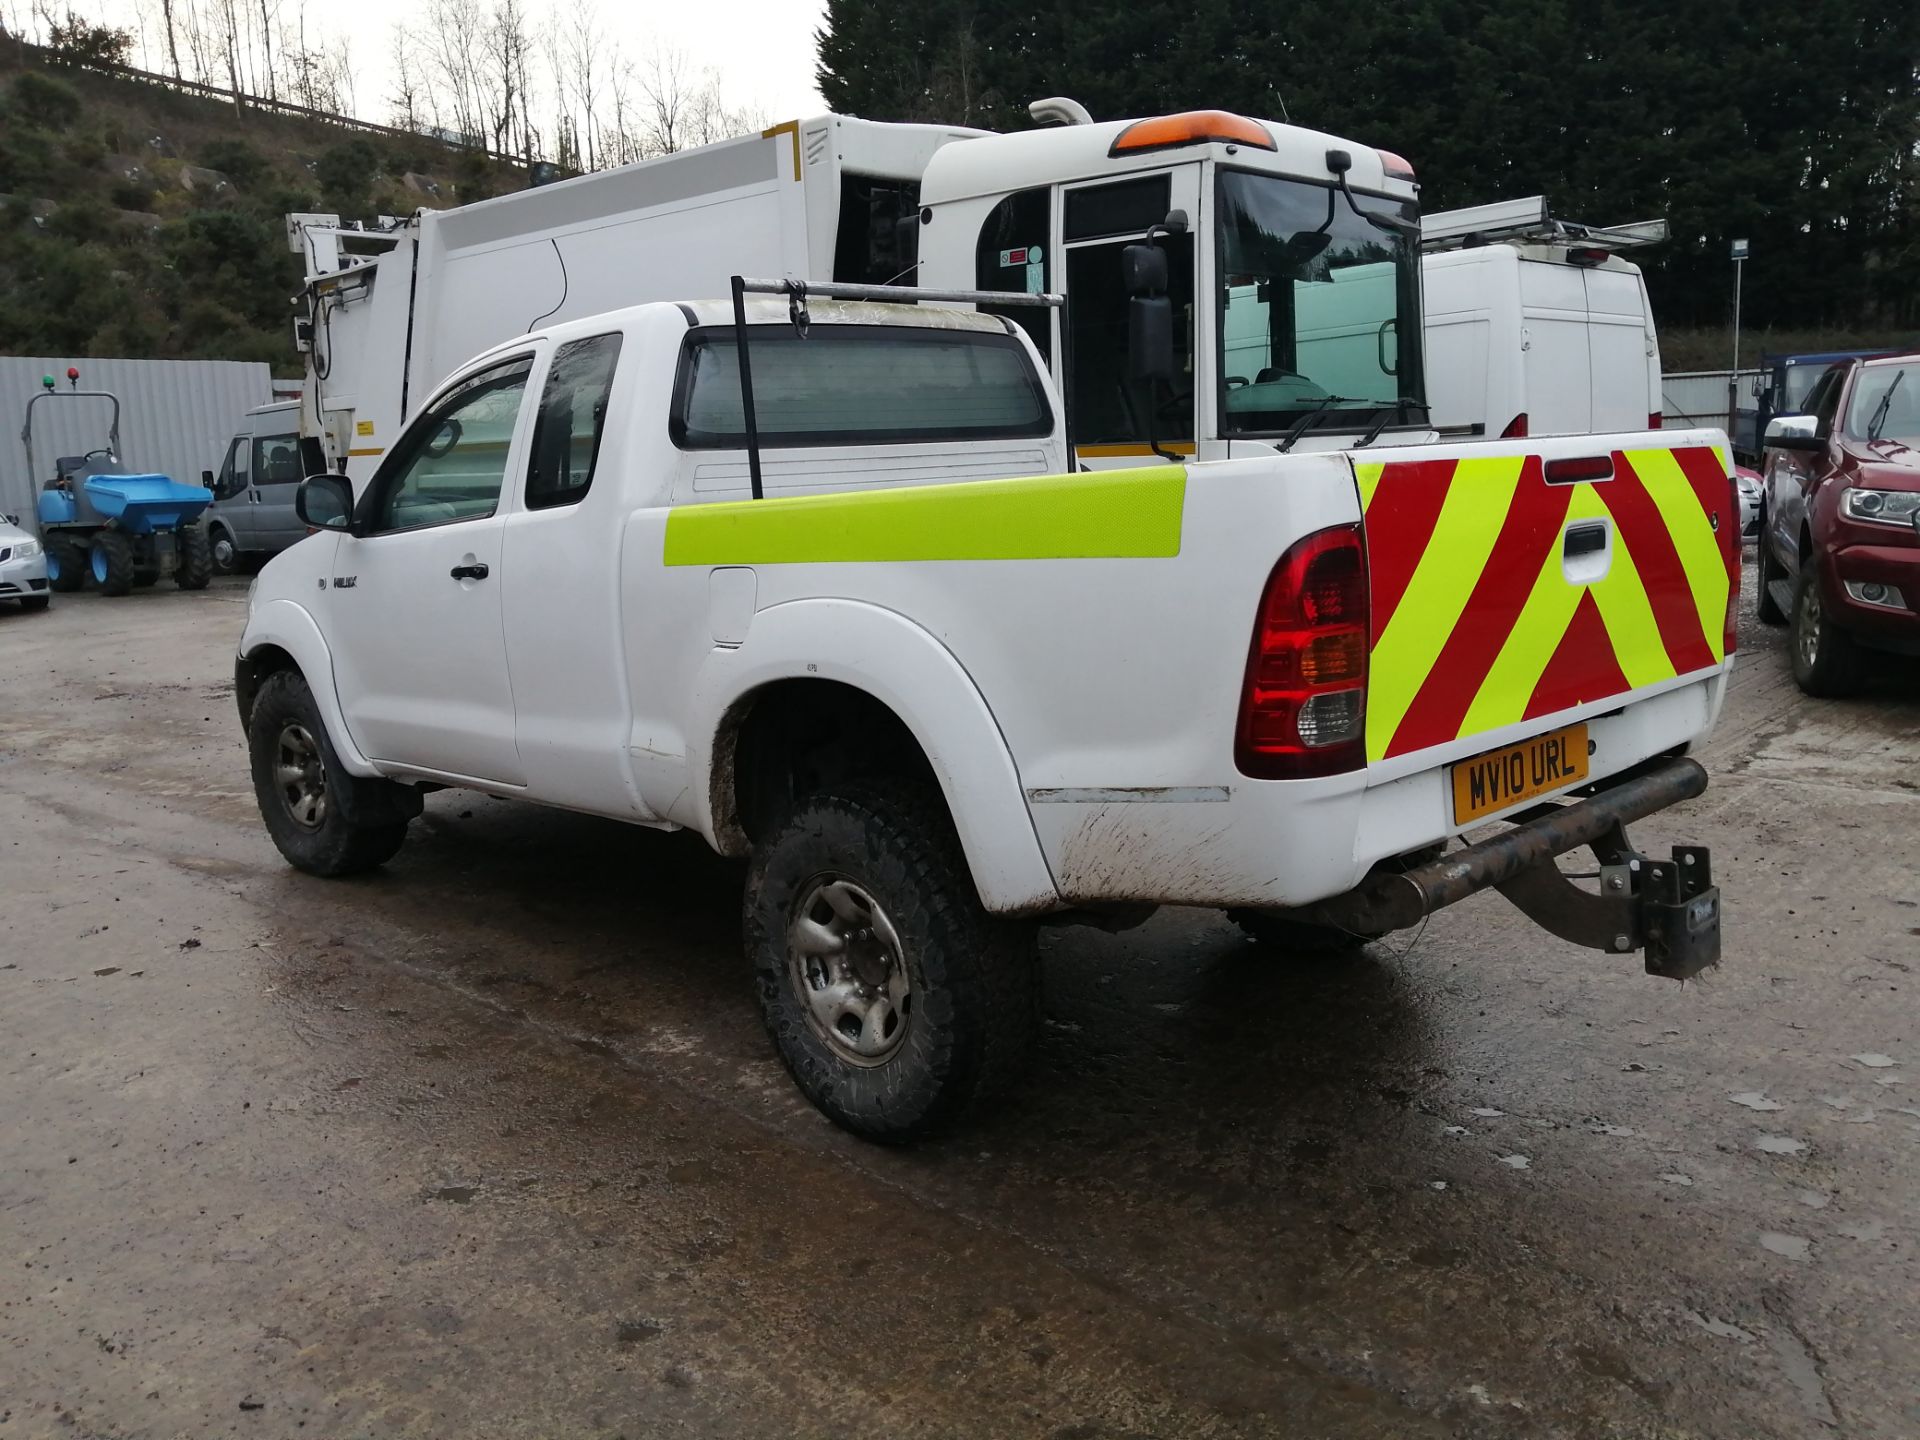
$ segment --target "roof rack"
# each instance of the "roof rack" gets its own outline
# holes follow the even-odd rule
[[[1422,218],[1421,247],[1426,252],[1475,247],[1505,241],[1570,244],[1609,251],[1623,250],[1665,241],[1669,235],[1668,221],[1660,219],[1609,226],[1598,226],[1554,219],[1543,195],[1428,214]]]

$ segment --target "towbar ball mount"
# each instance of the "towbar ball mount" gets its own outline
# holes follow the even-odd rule
[[[1705,792],[1708,773],[1694,760],[1674,757],[1584,799],[1543,804],[1511,817],[1512,830],[1410,869],[1376,871],[1351,892],[1296,911],[1301,918],[1369,934],[1405,928],[1484,889],[1495,888],[1532,921],[1564,941],[1618,955],[1644,950],[1646,973],[1684,981],[1719,963],[1721,906],[1706,846],[1676,846],[1670,860],[1655,860],[1633,849],[1625,825]],[[1597,892],[1584,888],[1557,867],[1556,857],[1584,846],[1599,862]]]

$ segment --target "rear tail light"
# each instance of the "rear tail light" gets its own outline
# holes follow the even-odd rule
[[[1648,413],[1647,428],[1651,430],[1663,429],[1664,413],[1656,411]]]
[[[1297,543],[1276,564],[1264,590],[1251,646],[1236,734],[1236,764],[1242,773],[1255,778],[1275,779],[1323,776],[1363,768],[1365,761],[1364,727],[1369,641],[1369,593],[1365,551],[1359,525],[1323,529]]]
[[[1742,582],[1742,558],[1741,518],[1743,513],[1737,473],[1729,471],[1729,503],[1726,522],[1720,527],[1719,535],[1729,576],[1729,590],[1724,620],[1723,651],[1725,656],[1732,656],[1737,648],[1737,614]]]
[[[1514,416],[1501,433],[1501,438],[1528,438],[1528,416],[1526,412],[1520,412]]]
[[[1608,257],[1609,252],[1602,248],[1579,247],[1570,249],[1567,253],[1567,260],[1574,265],[1584,267],[1592,267],[1604,263]]]

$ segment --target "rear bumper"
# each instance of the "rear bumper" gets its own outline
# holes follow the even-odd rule
[[[1497,888],[1532,920],[1563,940],[1616,954],[1645,950],[1647,973],[1685,980],[1719,961],[1721,908],[1705,847],[1676,847],[1670,861],[1655,861],[1632,850],[1624,826],[1705,792],[1708,772],[1694,760],[1678,758],[1660,762],[1587,798],[1523,811],[1512,830],[1408,870],[1376,873],[1349,893],[1301,910],[1301,917],[1367,935],[1402,929],[1486,889]],[[1558,871],[1556,857],[1582,847],[1591,848],[1601,865],[1598,891],[1582,890]]]

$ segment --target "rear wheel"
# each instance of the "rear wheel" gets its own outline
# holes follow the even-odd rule
[[[1011,1082],[1029,1058],[1039,1031],[1039,977],[1032,924],[993,917],[982,906],[947,812],[936,794],[901,782],[867,782],[807,798],[756,847],[744,898],[744,928],[767,1028],[784,1063],[807,1098],[838,1125],[871,1140],[900,1144],[938,1129]]]
[[[94,534],[91,548],[90,569],[95,582],[103,595],[122,596],[129,592],[135,580],[135,568],[132,545],[129,537],[116,531],[104,530]]]
[[[1234,909],[1227,912],[1228,919],[1261,946],[1297,955],[1330,956],[1355,953],[1369,943],[1380,938],[1377,934],[1356,933],[1307,922],[1271,912],[1254,909]]]
[[[48,540],[46,558],[50,589],[60,593],[71,593],[80,590],[87,572],[89,560],[85,549],[71,540],[60,538]]]
[[[175,581],[180,589],[192,591],[206,588],[215,572],[208,532],[199,524],[182,527],[175,535],[176,557]]]
[[[1791,636],[1792,669],[1797,684],[1808,695],[1825,698],[1842,698],[1859,693],[1866,681],[1866,661],[1854,638],[1836,623],[1823,598],[1814,563],[1810,560],[1801,570],[1793,610]]]
[[[355,778],[342,767],[305,679],[295,670],[281,670],[268,677],[255,698],[248,728],[252,778],[261,815],[277,847],[290,864],[308,873],[330,877],[354,874],[383,864],[398,852],[406,836],[407,820],[388,782]]]
[[[1783,578],[1779,567],[1770,554],[1765,517],[1763,512],[1757,548],[1756,565],[1756,614],[1761,623],[1771,626],[1781,626],[1787,623],[1788,617],[1771,594],[1769,585]]]

